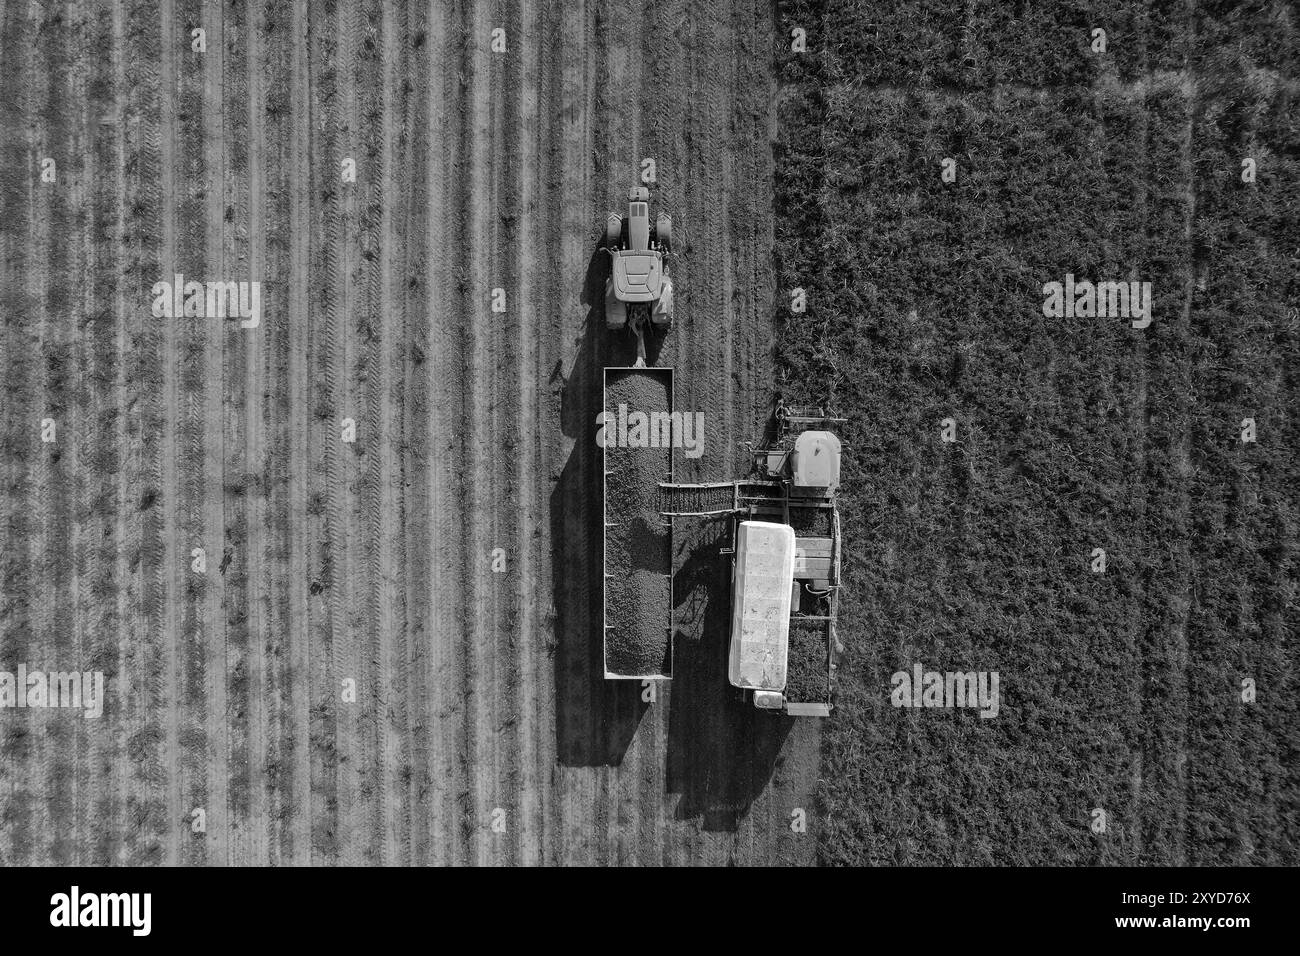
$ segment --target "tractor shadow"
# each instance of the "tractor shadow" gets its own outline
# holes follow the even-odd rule
[[[667,791],[680,796],[674,813],[677,819],[699,819],[703,830],[734,832],[780,766],[782,749],[794,725],[794,718],[758,712],[727,680],[727,659],[731,609],[731,556],[721,551],[731,545],[731,521],[727,518],[677,519],[674,528],[675,561],[674,586],[676,633],[674,679],[672,683],[669,714]]]
[[[565,766],[619,766],[649,704],[642,700],[641,681],[605,680],[603,654],[603,553],[602,454],[595,442],[596,417],[603,404],[603,368],[608,365],[631,365],[635,360],[635,339],[613,342],[604,327],[604,283],[607,270],[606,255],[597,242],[589,260],[581,299],[588,311],[572,366],[561,391],[561,429],[575,443],[551,496],[552,585],[557,645],[554,656],[558,761]]]

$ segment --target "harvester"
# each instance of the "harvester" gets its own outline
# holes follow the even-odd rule
[[[728,666],[729,682],[759,709],[797,716],[827,716],[831,713],[836,667],[841,649],[836,631],[841,561],[840,521],[835,497],[839,482],[841,442],[829,428],[843,422],[818,407],[789,407],[777,402],[775,443],[755,451],[754,476],[738,481],[697,484],[660,483],[669,504],[662,512],[666,517],[728,515],[733,519],[732,547],[722,552],[732,556],[732,603]]]
[[[659,212],[652,226],[649,214],[649,190],[643,186],[633,186],[629,191],[627,216],[611,212],[606,221],[605,247],[611,266],[605,289],[605,317],[607,327],[612,330],[630,329],[637,339],[637,367],[645,366],[645,340],[647,325],[664,333],[671,329],[673,316],[673,291],[667,265],[672,239],[672,219],[666,213]]]

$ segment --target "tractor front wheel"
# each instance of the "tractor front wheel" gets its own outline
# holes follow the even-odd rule
[[[659,213],[657,217],[656,228],[656,236],[659,243],[665,249],[670,249],[672,242],[672,222],[671,217],[663,213]]]
[[[617,246],[621,240],[622,226],[622,217],[615,213],[610,213],[607,218],[605,234],[605,240],[607,245],[612,248]]]

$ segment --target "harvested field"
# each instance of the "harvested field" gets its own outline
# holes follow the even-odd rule
[[[657,162],[656,198],[675,218],[677,329],[655,350],[659,364],[677,368],[679,407],[705,414],[705,453],[682,468],[684,477],[731,474],[771,397],[773,309],[770,122],[773,16],[768,3],[659,0],[643,3],[128,0],[93,3],[0,4],[0,271],[3,482],[0,667],[95,668],[106,674],[106,711],[97,721],[29,710],[0,712],[0,864],[712,864],[810,861],[816,835],[789,831],[791,809],[811,805],[819,731],[760,721],[730,700],[724,681],[726,562],[677,552],[678,661],[690,674],[646,701],[637,682],[605,682],[601,662],[600,451],[594,442],[603,366],[631,363],[631,341],[609,337],[600,320],[598,234],[649,156]],[[152,285],[180,273],[196,281],[261,282],[261,322],[151,314]],[[56,423],[55,441],[40,440],[44,418]]]

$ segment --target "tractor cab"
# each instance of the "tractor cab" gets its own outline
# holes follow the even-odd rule
[[[654,255],[628,250],[622,250],[614,254],[612,261],[612,276],[615,295],[622,302],[639,303],[652,302],[659,298],[663,276],[660,257]]]

